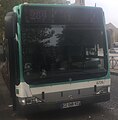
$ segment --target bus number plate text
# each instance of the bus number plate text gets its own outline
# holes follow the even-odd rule
[[[80,106],[81,104],[81,102],[80,101],[77,101],[73,102],[69,102],[61,104],[64,105],[62,107],[63,109],[73,107]]]
[[[104,83],[104,81],[97,81],[96,84],[99,85],[103,85]]]

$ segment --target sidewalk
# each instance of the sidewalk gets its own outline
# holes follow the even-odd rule
[[[12,107],[9,107],[9,105],[12,105],[11,98],[8,90],[3,80],[1,73],[0,74],[0,120],[14,120],[14,112],[12,111]]]

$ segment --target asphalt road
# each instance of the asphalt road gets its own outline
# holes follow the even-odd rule
[[[0,120],[118,120],[118,76],[114,75],[111,75],[112,82],[111,91],[111,100],[107,102],[88,106],[82,106],[78,108],[55,111],[52,111],[48,112],[38,113],[26,115],[19,115],[12,111],[11,101],[10,97],[9,92],[4,83],[1,74],[0,76]]]

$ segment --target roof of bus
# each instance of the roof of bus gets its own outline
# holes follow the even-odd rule
[[[75,7],[86,8],[90,8],[97,9],[95,8],[103,9],[101,7],[89,6],[81,6],[74,4],[69,4],[71,5],[65,4],[47,4],[33,3],[23,3],[17,6],[20,6],[18,7],[25,6],[42,6],[53,7],[51,6],[56,7]]]

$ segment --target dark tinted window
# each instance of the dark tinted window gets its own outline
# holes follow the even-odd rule
[[[62,25],[26,25],[21,29],[23,29],[22,34],[23,57],[23,62],[24,74],[25,80],[29,83],[39,82],[39,83],[60,82],[68,81],[70,78],[73,80],[83,79],[88,78],[92,78],[102,76],[105,74],[107,68],[107,64],[105,63],[106,59],[104,55],[105,51],[105,43],[104,38],[105,40],[104,32],[103,30],[99,28],[81,27],[77,25],[76,26],[70,25],[72,26]]]

